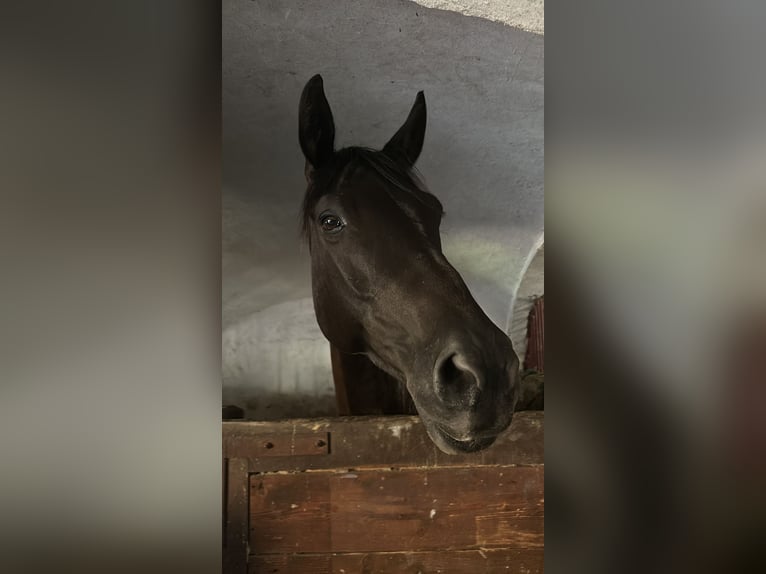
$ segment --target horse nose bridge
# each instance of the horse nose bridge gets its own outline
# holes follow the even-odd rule
[[[453,310],[472,308],[477,305],[468,288],[460,275],[440,250],[426,248],[414,255],[413,259],[416,264],[409,266],[408,273],[417,289],[430,302],[433,309],[439,309],[440,313],[451,315]]]

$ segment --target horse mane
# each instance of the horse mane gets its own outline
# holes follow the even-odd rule
[[[357,146],[340,149],[335,154],[333,166],[323,173],[317,173],[315,179],[310,183],[303,200],[301,211],[301,227],[302,235],[305,239],[309,238],[309,227],[314,207],[320,198],[331,191],[353,165],[361,164],[373,170],[378,176],[393,187],[387,190],[392,199],[401,206],[401,198],[391,192],[395,189],[402,191],[442,217],[444,214],[441,202],[433,194],[428,191],[418,170],[413,167],[407,167],[384,152]]]

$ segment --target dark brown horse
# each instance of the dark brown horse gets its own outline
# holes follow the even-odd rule
[[[492,323],[471,295],[462,278],[442,254],[439,228],[443,214],[441,202],[425,189],[413,168],[424,142],[427,110],[423,93],[419,93],[406,121],[380,152],[358,147],[334,150],[334,120],[323,89],[323,79],[317,74],[305,85],[299,108],[299,141],[306,159],[305,173],[308,184],[303,207],[303,228],[310,245],[314,307],[320,328],[332,345],[336,387],[343,380],[348,402],[342,410],[353,415],[395,410],[390,407],[377,409],[375,402],[410,396],[433,442],[446,453],[473,452],[490,446],[511,421],[518,389],[518,360],[508,337]],[[348,371],[365,372],[364,378],[349,380]],[[406,401],[398,400],[398,411],[406,410]]]

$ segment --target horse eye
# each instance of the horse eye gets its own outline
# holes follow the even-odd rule
[[[337,233],[342,229],[344,225],[342,221],[339,217],[332,215],[326,215],[321,217],[321,224],[323,231],[330,233]]]

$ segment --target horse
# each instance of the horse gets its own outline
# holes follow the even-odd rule
[[[509,338],[484,314],[460,275],[443,255],[439,228],[444,214],[441,202],[426,187],[415,166],[423,146],[426,126],[425,93],[419,92],[406,120],[381,150],[353,146],[335,150],[335,124],[320,75],[315,75],[304,85],[299,104],[299,144],[305,158],[304,172],[307,184],[301,211],[302,233],[309,246],[313,302],[319,327],[331,346],[333,372],[341,414],[417,412],[432,442],[447,454],[476,452],[489,447],[511,422],[519,386],[519,361]]]

